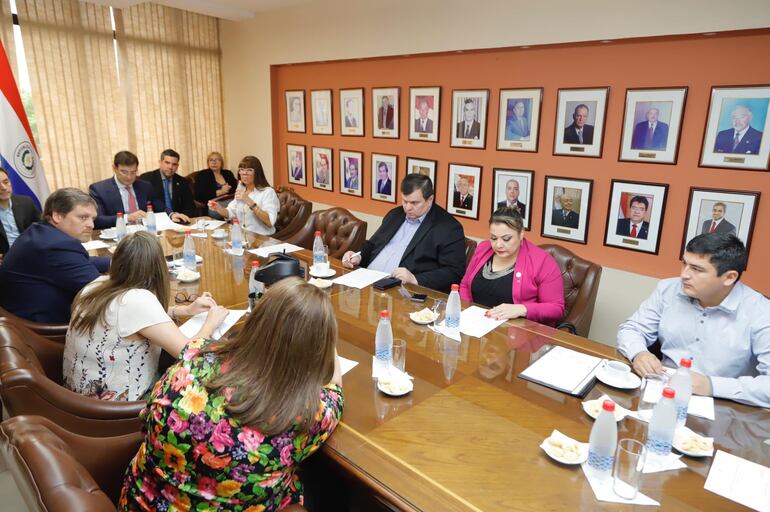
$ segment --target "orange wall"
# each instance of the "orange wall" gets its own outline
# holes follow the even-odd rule
[[[446,206],[449,162],[483,166],[479,221],[459,218],[469,236],[484,237],[487,232],[486,221],[491,210],[494,167],[533,170],[535,175],[532,205],[531,229],[526,236],[536,243],[558,243],[599,264],[655,277],[677,275],[690,186],[761,191],[745,282],[770,296],[770,281],[764,263],[770,260],[770,225],[770,172],[744,171],[698,167],[711,86],[770,84],[770,30],[703,36],[637,39],[604,44],[596,43],[447,53],[273,66],[271,70],[274,178],[275,185],[288,185],[286,144],[306,145],[309,166],[312,145],[334,149],[334,192],[307,187],[292,185],[306,199],[381,216],[395,205],[369,199],[371,183],[371,153],[398,154],[399,181],[404,175],[407,156],[438,160],[438,186],[436,196],[439,205]],[[677,165],[647,164],[617,161],[626,89],[631,88],[688,86]],[[658,255],[603,246],[611,179],[670,183]],[[602,159],[552,155],[558,88],[610,86]],[[545,175],[594,179],[587,245],[540,237]],[[538,153],[496,151],[496,143],[500,88],[544,87]],[[452,89],[490,89],[486,150],[450,148],[451,100]],[[334,136],[311,135],[309,112],[306,119],[307,133],[289,133],[286,129],[285,90],[304,89],[306,106],[309,111],[311,89],[333,89]],[[439,144],[408,140],[409,86],[442,86]],[[400,139],[372,139],[371,88],[401,86]],[[365,88],[365,137],[347,137],[340,134],[339,88]],[[340,194],[339,149],[364,152],[363,198]]]

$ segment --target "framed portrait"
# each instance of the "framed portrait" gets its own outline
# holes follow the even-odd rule
[[[436,160],[422,159],[411,157],[407,157],[406,170],[406,174],[417,173],[428,176],[431,180],[435,191],[436,188],[436,176],[437,162]]]
[[[478,219],[479,213],[479,199],[481,188],[481,174],[482,166],[449,163],[449,181],[447,203],[447,211],[453,215],[470,218]]]
[[[341,135],[346,136],[364,136],[364,124],[365,120],[364,113],[364,92],[363,88],[357,88],[353,89],[343,89],[339,90],[340,102]]]
[[[541,236],[571,241],[586,244],[590,210],[590,204],[593,180],[546,176],[545,184],[543,218]]]
[[[700,188],[691,187],[689,196],[687,217],[681,251],[683,255],[687,243],[695,236],[706,233],[733,233],[744,242],[748,253],[750,247],[760,193],[756,192]]]
[[[452,129],[451,146],[478,149],[484,149],[485,145],[489,90],[454,90],[452,97]]]
[[[303,185],[307,185],[306,166],[306,147],[303,145],[297,145],[287,144],[288,180],[291,183]]]
[[[387,88],[372,88],[373,126],[373,137],[386,138],[399,138],[399,117],[400,87],[391,87]]]
[[[305,90],[293,90],[291,91],[285,91],[286,106],[287,112],[287,131],[306,133],[305,120]]]
[[[315,90],[311,91],[312,116],[312,133],[315,134],[329,135],[333,134],[332,117],[332,91],[328,90]]]
[[[340,193],[363,197],[363,189],[362,185],[363,179],[363,154],[360,152],[341,150],[339,151],[340,171]]]
[[[333,191],[333,171],[332,148],[312,147],[313,175],[313,187],[329,191]]]
[[[501,89],[500,94],[500,102],[498,122],[498,139],[497,150],[536,152],[538,147],[540,119],[543,91],[543,87],[533,89]]]
[[[557,107],[556,128],[553,154],[558,155],[565,155],[591,157],[601,157],[604,128],[606,117],[606,109],[609,87],[600,88],[574,89],[559,89],[558,94]]]
[[[616,180],[612,180],[604,245],[657,254],[659,246],[668,186],[667,184],[633,182]]]
[[[649,163],[676,164],[686,97],[688,87],[660,89],[627,89],[619,160]]]
[[[701,167],[712,167],[767,171],[770,153],[770,86],[754,86],[750,87],[712,87],[708,117],[706,125],[700,163]]]
[[[396,203],[397,177],[397,155],[391,155],[372,153],[371,162],[371,174],[372,178],[371,199],[382,201]]]
[[[440,112],[440,87],[421,87],[419,88],[410,88],[410,108],[409,131],[409,139],[414,140],[434,142],[438,142],[439,138]]]
[[[492,212],[501,207],[507,206],[515,208],[519,211],[522,216],[525,230],[529,230],[531,225],[531,210],[534,178],[534,172],[526,170],[518,170],[494,168],[494,193],[492,207]]]

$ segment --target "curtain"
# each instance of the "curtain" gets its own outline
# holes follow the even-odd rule
[[[4,49],[15,77],[19,77],[16,66],[16,53],[13,32],[13,23],[9,0],[0,0],[0,41]]]

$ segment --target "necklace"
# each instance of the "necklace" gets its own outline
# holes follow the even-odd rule
[[[510,267],[497,271],[492,271],[493,265],[492,266],[493,258],[490,258],[483,267],[482,272],[484,279],[491,280],[497,279],[505,276],[513,272],[515,268],[515,261]]]

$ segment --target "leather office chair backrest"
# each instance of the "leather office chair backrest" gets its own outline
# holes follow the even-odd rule
[[[39,323],[21,318],[0,307],[0,318],[8,318],[16,322],[24,325],[34,332],[48,339],[64,343],[68,326],[68,324]]]
[[[323,239],[328,248],[329,257],[340,258],[347,250],[358,251],[363,244],[366,236],[367,223],[357,218],[350,212],[344,208],[337,207],[326,210],[313,212],[302,229],[286,241],[312,251],[315,231],[320,231]]]
[[[144,401],[121,402],[100,400],[73,392],[62,386],[63,344],[43,338],[22,325],[0,318],[0,396],[9,416],[28,415],[41,415],[75,433],[91,436],[105,436],[120,435],[140,430],[139,414],[145,405]]]
[[[65,512],[76,510],[95,512],[116,511],[115,504],[119,497],[125,471],[143,439],[143,435],[139,432],[114,437],[91,437],[74,434],[45,418],[38,416],[17,416],[0,424],[0,443],[10,470],[28,509],[32,511]]]
[[[561,270],[564,286],[565,308],[565,315],[559,327],[584,337],[588,336],[602,272],[602,267],[578,256],[568,249],[558,245],[546,244],[539,246],[553,256]]]
[[[303,199],[292,188],[282,187],[278,191],[278,195],[280,203],[280,209],[275,224],[276,231],[272,236],[280,240],[286,240],[299,231],[306,223],[312,211],[312,203]]]
[[[465,236],[465,265],[467,269],[471,260],[475,252],[477,246],[477,242]]]

